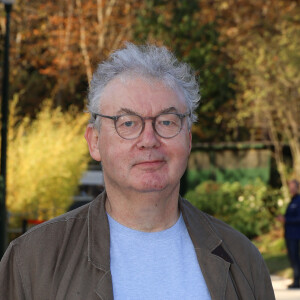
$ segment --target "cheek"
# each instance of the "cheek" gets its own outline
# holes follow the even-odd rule
[[[169,157],[172,163],[171,166],[172,166],[176,169],[177,168],[185,168],[186,166],[190,151],[189,146],[189,144],[182,142],[183,143],[179,143],[172,145],[174,146],[170,148]]]
[[[131,155],[131,152],[125,144],[121,141],[110,139],[103,139],[99,144],[99,149],[102,160],[103,165],[108,171],[108,167],[110,172],[117,172],[122,169],[124,169]]]
[[[186,133],[181,136],[181,138],[176,141],[175,140],[172,148],[174,149],[174,152],[178,153],[178,156],[183,156],[183,158],[185,158],[189,156],[190,150],[190,137],[188,133]]]

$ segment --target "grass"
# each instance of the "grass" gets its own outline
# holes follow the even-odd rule
[[[288,258],[286,254],[280,254],[276,255],[268,254],[263,254],[264,259],[268,267],[271,274],[275,274],[286,278],[292,278],[293,274],[292,273],[292,269],[290,268],[290,264],[288,260]]]
[[[281,226],[277,225],[273,230],[268,233],[257,238],[253,242],[258,248],[262,254],[271,274],[276,275],[282,276],[288,278],[292,278],[292,271],[287,255],[284,238],[283,237],[283,231]]]

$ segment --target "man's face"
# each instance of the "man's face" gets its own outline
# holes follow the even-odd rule
[[[293,196],[297,194],[298,190],[297,184],[293,181],[290,181],[288,184],[290,195]]]
[[[168,189],[171,191],[179,187],[180,180],[186,167],[191,147],[191,134],[188,128],[187,117],[183,121],[183,126],[181,132],[175,137],[168,139],[163,138],[157,135],[153,129],[151,120],[146,120],[144,130],[139,137],[132,140],[127,140],[120,137],[115,130],[114,123],[112,119],[101,118],[101,126],[99,134],[96,129],[87,128],[86,137],[88,142],[91,155],[94,159],[102,162],[104,177],[106,186],[120,191],[133,190],[140,192],[153,192]],[[110,82],[104,91],[101,101],[101,114],[112,116],[121,114],[129,110],[144,117],[153,117],[170,108],[174,108],[174,111],[182,114],[187,112],[187,108],[183,96],[179,93],[166,87],[163,83],[155,81],[150,83],[145,80],[136,78],[121,80],[117,78]]]

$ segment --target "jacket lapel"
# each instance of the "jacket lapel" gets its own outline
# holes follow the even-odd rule
[[[218,300],[225,299],[225,296],[230,267],[233,262],[231,257],[222,246],[222,241],[210,224],[205,214],[195,208],[184,199],[180,198],[179,203],[188,232],[194,245],[198,261],[212,299]]]
[[[104,192],[95,199],[91,204],[89,209],[88,218],[88,261],[96,268],[101,271],[100,274],[102,274],[99,279],[98,283],[95,289],[97,296],[104,300],[113,300],[113,296],[112,279],[110,269],[110,236],[109,225],[106,213],[105,206],[106,193]]]
[[[198,260],[200,266],[208,288],[212,299],[225,299],[225,295],[227,284],[229,273],[230,263],[217,256],[213,254],[198,248],[196,252]]]
[[[100,279],[96,288],[96,294],[103,300],[113,300],[113,292],[112,283],[112,279],[110,271],[109,271],[105,273],[104,274]]]

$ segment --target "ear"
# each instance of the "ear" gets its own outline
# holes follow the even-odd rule
[[[88,144],[90,154],[93,159],[97,161],[101,161],[101,157],[99,149],[99,132],[94,128],[92,124],[89,124],[86,129],[85,135],[84,136]]]

